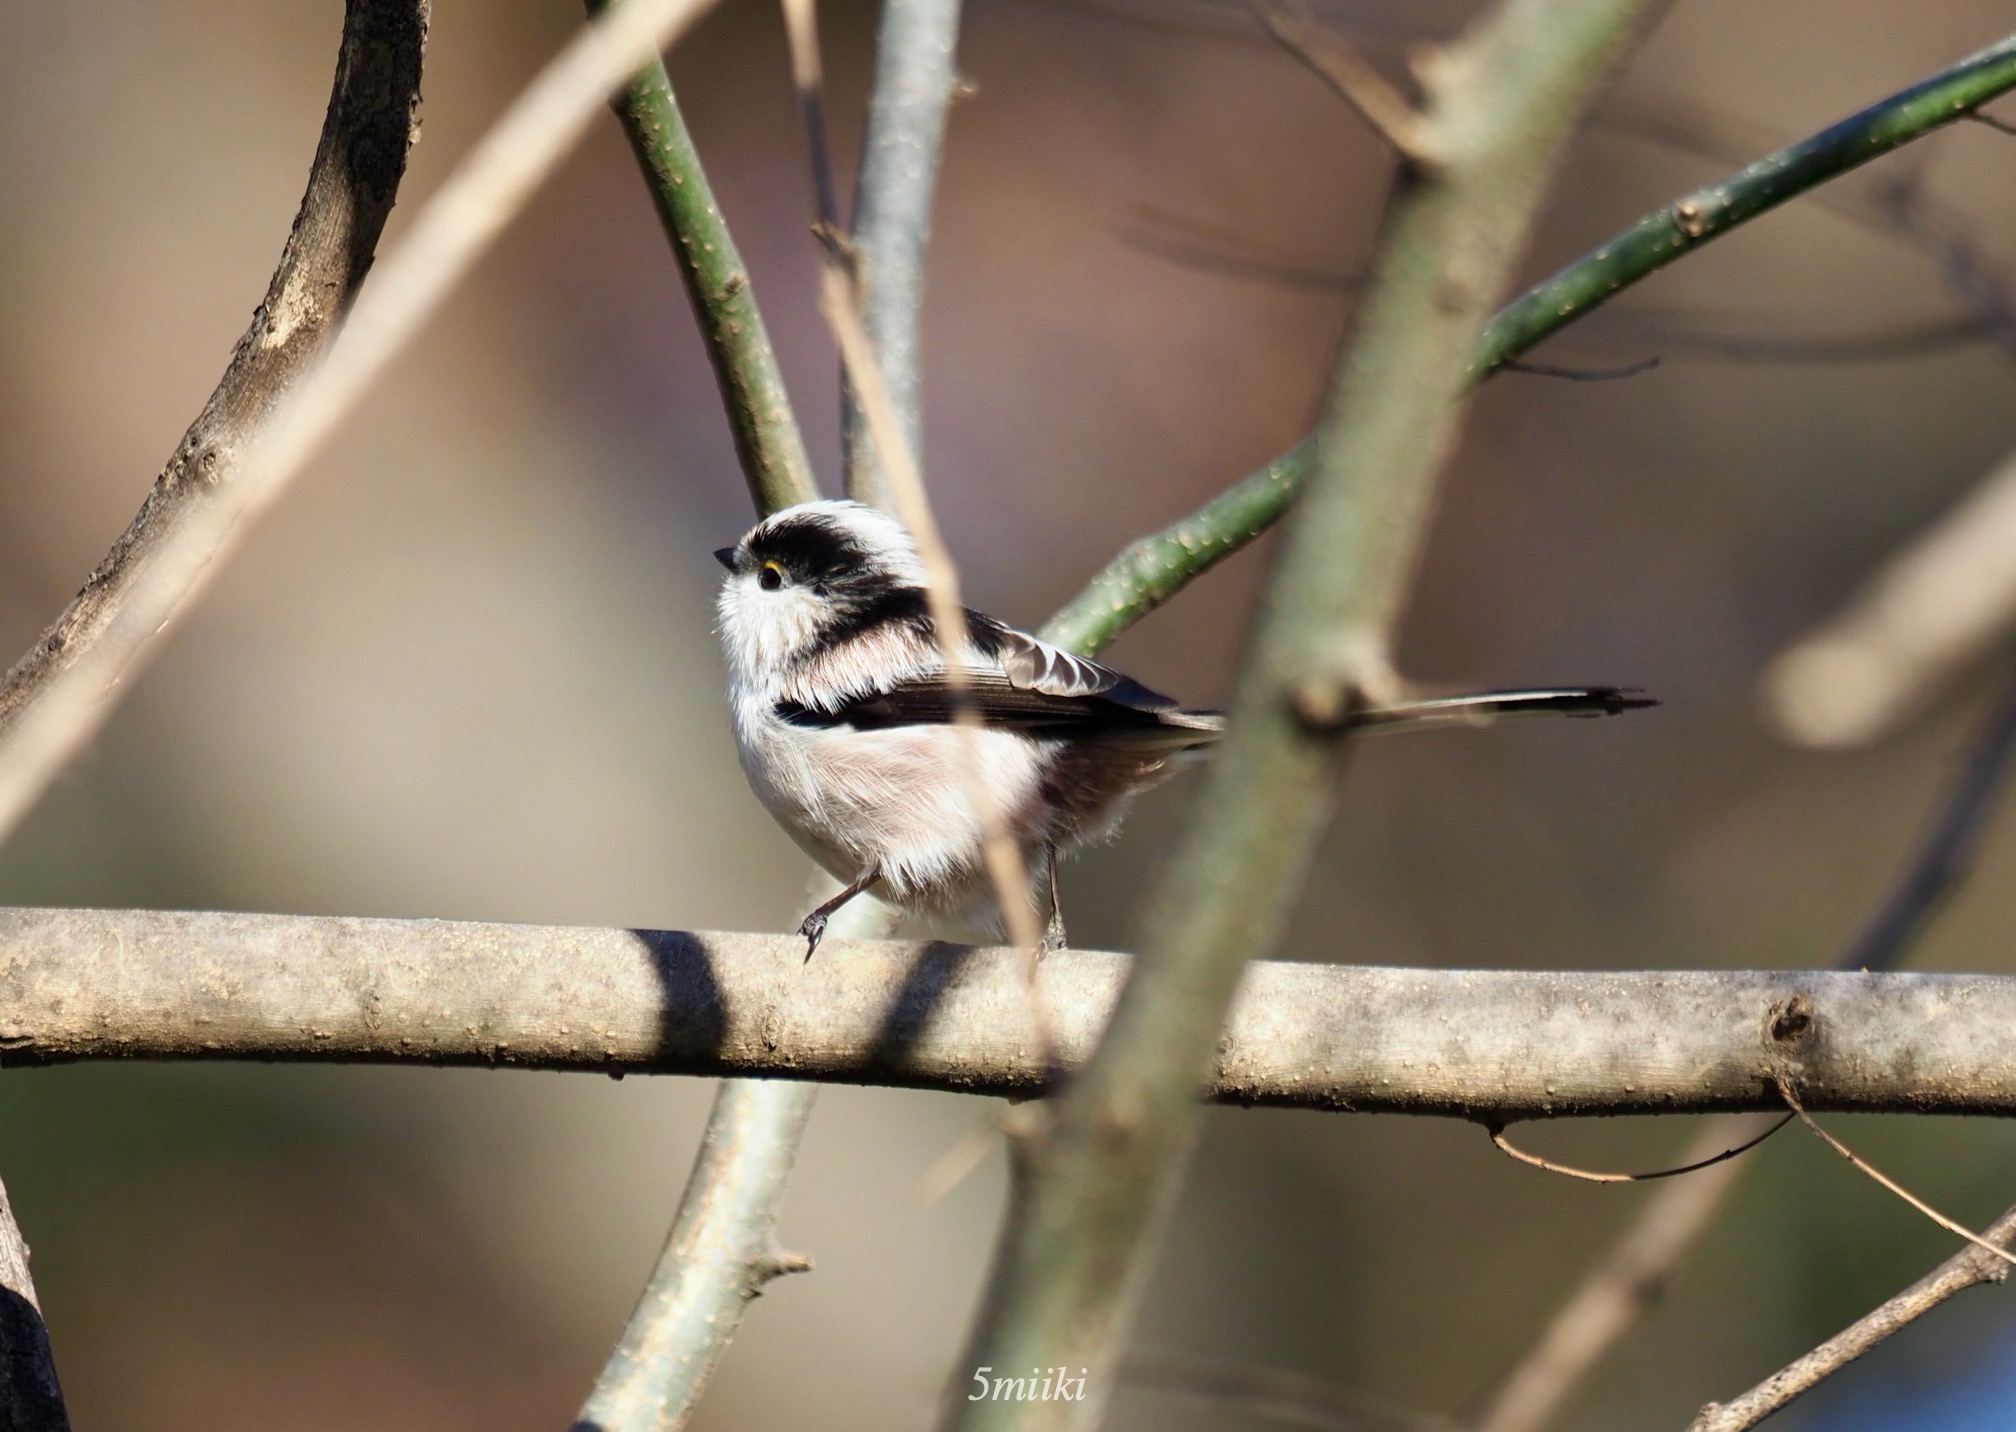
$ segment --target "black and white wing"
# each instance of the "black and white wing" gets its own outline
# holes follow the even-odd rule
[[[1065,651],[969,609],[969,641],[982,664],[968,671],[962,703],[986,725],[1044,736],[1088,738],[1176,747],[1207,744],[1223,730],[1218,713],[1182,710],[1177,702],[1103,665]],[[962,699],[941,669],[912,676],[885,688],[848,696],[827,710],[786,701],[778,713],[796,724],[874,729],[953,722]]]

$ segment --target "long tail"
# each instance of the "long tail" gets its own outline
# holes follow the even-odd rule
[[[1585,718],[1611,716],[1661,704],[1635,688],[1603,686],[1504,690],[1413,700],[1358,711],[1343,724],[1349,729],[1378,733],[1450,727],[1485,727],[1502,720],[1541,717]],[[1225,731],[1225,716],[1219,711],[1173,710],[1157,713],[1159,724],[1143,729],[1127,729],[1114,735],[1132,745],[1176,751],[1200,751],[1216,743]]]
[[[1350,724],[1368,731],[1398,731],[1450,726],[1485,727],[1501,720],[1540,717],[1601,717],[1656,706],[1658,701],[1633,688],[1602,686],[1493,691],[1410,701],[1361,711]]]

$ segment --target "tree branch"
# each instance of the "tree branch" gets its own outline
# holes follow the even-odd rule
[[[0,1187],[0,1427],[9,1432],[69,1432],[70,1426],[29,1265],[29,1249],[14,1218],[4,1187]]]
[[[1794,145],[1786,147],[1645,217],[1503,308],[1482,333],[1469,366],[1473,381],[1482,380],[1661,267],[1834,177],[1934,131],[2016,87],[2016,36],[2012,36]],[[1048,639],[1086,651],[1097,650],[1204,572],[1251,541],[1279,518],[1311,471],[1315,442],[1311,437],[1164,531],[1140,539],[1111,561],[1044,630]]]
[[[255,432],[319,354],[358,294],[397,193],[416,126],[430,0],[348,0],[330,99],[302,201],[269,286],[220,381],[158,478],[135,518],[69,605],[0,682],[0,745],[8,744],[33,712],[111,629],[153,560],[189,525],[190,516],[236,479]],[[0,838],[13,822],[0,813]]]
[[[1021,1096],[1041,1089],[1019,950],[833,939],[833,957],[804,964],[802,940],[779,936],[216,913],[17,909],[0,912],[0,1068],[112,1059],[224,1059],[528,1068],[621,1074],[748,1075]],[[1792,971],[1569,973],[1425,970],[1256,962],[1246,972],[1208,1083],[1211,1098],[1238,1104],[1464,1117],[1487,1123],[1570,1116],[1780,1109],[1773,1072],[1790,1070],[1810,1110],[2016,1114],[2016,977]],[[1040,972],[1061,1066],[1080,1068],[1105,1023],[1130,962],[1124,955],[1067,950],[1045,958]]]
[[[654,56],[612,103],[641,168],[695,314],[722,397],[740,464],[758,512],[767,513],[818,497],[816,481],[744,260],[723,216],[679,108],[662,61]],[[611,0],[586,0],[590,15],[605,12]]]
[[[1437,163],[1402,167],[1372,278],[1318,438],[1317,471],[1286,542],[1233,699],[1228,735],[1207,773],[1177,852],[1147,902],[1146,958],[1131,972],[1098,1055],[1024,1152],[1026,1169],[963,1367],[1086,1366],[1091,1393],[1085,1400],[1020,1404],[949,1396],[943,1424],[963,1429],[1094,1426],[1102,1414],[1120,1351],[1196,1133],[1197,1095],[1246,962],[1270,950],[1299,890],[1327,808],[1342,736],[1359,704],[1393,694],[1388,639],[1409,585],[1442,461],[1455,436],[1467,356],[1525,241],[1529,223],[1585,98],[1630,37],[1638,0],[1508,0],[1452,45],[1417,62],[1425,100],[1416,132]]]
[[[775,1217],[818,1086],[771,1081],[724,1079],[665,1248],[635,1311],[574,1425],[573,1432],[675,1432],[687,1422],[701,1392],[739,1326],[741,1311],[776,1277],[811,1268],[811,1259],[781,1250],[774,1241]]]
[[[1728,1404],[1708,1403],[1689,1427],[1689,1432],[1744,1432],[1961,1290],[1986,1282],[2003,1282],[2010,1272],[2005,1260],[1970,1244],[1941,1264],[1938,1268],[1804,1356]],[[1983,1233],[1986,1241],[2005,1249],[2016,1249],[2016,1208],[2010,1208]]]
[[[1535,1432],[1547,1424],[1613,1345],[1637,1322],[1679,1262],[1713,1220],[1744,1171],[1732,1162],[1690,1177],[1652,1198],[1551,1320],[1471,1421],[1472,1432]],[[1991,711],[1889,894],[1833,963],[1836,970],[1886,970],[1898,964],[1950,893],[1968,873],[2016,754],[2016,677]],[[1759,1125],[1753,1116],[1737,1115],[1711,1121],[1700,1129],[1680,1159],[1690,1163],[1749,1137]]]
[[[855,198],[852,246],[864,288],[862,319],[908,451],[922,461],[920,334],[924,257],[947,118],[958,84],[955,61],[962,0],[885,0],[878,33],[877,60]],[[861,407],[843,374],[842,425],[848,495],[886,510],[894,510]]]
[[[585,27],[538,75],[419,213],[402,241],[379,265],[376,280],[360,293],[343,330],[312,372],[281,398],[250,435],[233,481],[210,487],[205,501],[187,503],[102,612],[88,641],[67,643],[64,663],[50,667],[32,682],[32,699],[16,706],[0,746],[0,839],[10,832],[55,775],[96,731],[159,638],[211,581],[253,520],[270,507],[584,131],[598,105],[715,0],[621,0]]]

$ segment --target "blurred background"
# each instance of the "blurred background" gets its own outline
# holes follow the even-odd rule
[[[803,862],[747,793],[732,754],[710,621],[717,548],[752,520],[703,354],[629,151],[606,118],[159,655],[100,741],[0,855],[0,903],[211,908],[695,928],[787,929],[802,914]],[[1808,965],[1828,961],[1883,892],[1996,678],[1983,672],[1882,747],[1822,757],[1780,745],[1755,715],[1759,669],[2016,444],[2016,365],[1984,343],[1884,362],[1734,363],[1681,330],[1808,338],[1903,329],[1957,313],[1936,267],[1915,245],[1807,201],[1706,249],[1537,355],[1560,365],[1665,360],[1631,380],[1583,384],[1508,373],[1482,391],[1450,480],[1404,640],[1409,673],[1450,686],[1618,681],[1665,700],[1646,717],[1370,742],[1353,761],[1287,957],[1400,964],[1599,968]],[[712,1089],[697,1082],[423,1070],[94,1066],[0,1075],[0,1165],[24,1227],[76,1424],[94,1429],[532,1429],[567,1425],[663,1239]],[[1299,438],[1314,419],[1383,194],[1385,155],[1350,113],[1228,0],[969,0],[960,64],[977,88],[952,117],[926,308],[926,466],[975,604],[1033,626],[1125,541],[1173,518]],[[339,0],[78,0],[0,6],[0,660],[25,648],[122,529],[223,367],[286,236],[326,99]],[[1139,1346],[1184,1361],[1281,1367],[1420,1410],[1459,1411],[1491,1385],[1649,1191],[1569,1182],[1509,1163],[1458,1122],[1216,1110],[1156,1278]],[[917,1177],[987,1109],[957,1097],[837,1088],[822,1096],[782,1228],[819,1266],[763,1297],[699,1415],[702,1428],[923,1428],[964,1333],[1003,1197],[999,1156],[938,1205],[915,1205]],[[1652,132],[1704,119],[1760,150],[1804,134],[2016,27],[2010,3],[1678,0],[1578,141],[1526,267],[1538,276],[1655,205],[1733,166]],[[1795,1130],[1763,1148],[1727,1215],[1572,1411],[1572,1428],[1670,1426],[1766,1374],[1932,1266],[1954,1243]],[[822,472],[837,472],[835,359],[817,315],[809,195],[775,6],[729,0],[672,57],[673,79],[751,267]],[[1910,1330],[1783,1419],[1806,1427],[2004,1426],[2016,1370],[2016,1305],[1990,1288]],[[437,0],[420,146],[388,239],[580,17],[564,0]],[[1862,1153],[1976,1227],[2016,1197],[2016,1136],[1991,1122],[1835,1119]],[[1195,703],[1223,696],[1266,557],[1264,544],[1213,573],[1113,649],[1116,663]],[[1173,785],[1064,881],[1076,942],[1121,947],[1188,793]],[[2016,820],[2007,820],[1913,962],[1922,969],[2009,970],[2016,930]],[[1964,124],[1892,159],[1994,236],[2016,216],[2016,139]],[[1392,72],[1471,7],[1326,0],[1316,10]],[[852,160],[871,55],[873,6],[833,0],[823,14],[837,145]],[[1654,1165],[1689,1136],[1678,1120],[1525,1130],[1526,1144],[1585,1164]],[[1269,1426],[1252,1413],[1129,1387],[1112,1415],[1120,1428]]]

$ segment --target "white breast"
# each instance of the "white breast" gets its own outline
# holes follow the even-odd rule
[[[907,906],[959,911],[980,896],[982,826],[969,797],[967,763],[977,758],[988,789],[1005,798],[1002,814],[1025,847],[1034,835],[1043,758],[1038,746],[1010,733],[926,725],[860,732],[849,727],[811,728],[784,722],[760,691],[734,692],[734,722],[741,762],[758,797],[805,851],[837,879],[851,882],[872,865],[879,868],[892,898]]]

